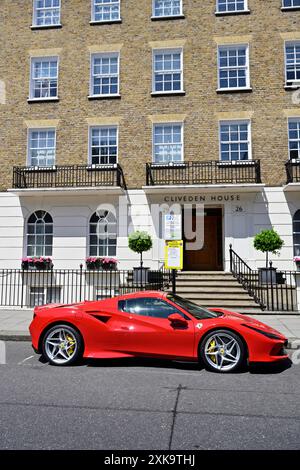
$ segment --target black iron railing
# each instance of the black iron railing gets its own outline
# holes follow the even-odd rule
[[[188,162],[160,164],[146,163],[146,182],[147,186],[162,185],[182,185],[205,184],[257,184],[261,183],[260,160],[248,160],[246,161],[226,162],[218,161],[196,162]]]
[[[77,165],[57,165],[50,167],[13,167],[13,188],[17,189],[36,188],[51,188],[74,187],[98,187],[105,186],[126,188],[125,180],[121,166],[117,165],[101,165],[97,166]]]
[[[291,160],[286,163],[287,183],[287,184],[292,183],[299,183],[300,181],[300,159],[296,160]]]
[[[164,269],[156,270],[150,270],[147,274],[147,278],[138,276],[131,270],[90,270],[84,269],[81,265],[80,269],[70,269],[62,270],[52,269],[38,270],[4,269],[0,270],[0,306],[11,307],[15,306],[24,307],[33,307],[37,305],[52,303],[61,303],[66,304],[80,302],[86,300],[99,300],[105,298],[143,290],[161,290],[168,289],[172,283],[170,271]]]
[[[233,275],[255,301],[263,310],[274,311],[297,311],[297,299],[296,276],[300,276],[300,272],[280,270],[273,269],[272,261],[267,269],[254,270],[234,251],[230,244],[230,269]]]

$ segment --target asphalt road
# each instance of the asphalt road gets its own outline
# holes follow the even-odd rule
[[[195,364],[163,362],[146,360],[96,361],[68,368],[57,368],[44,363],[33,352],[29,343],[6,343],[6,364],[0,366],[0,449],[118,449],[135,450],[139,449],[158,450],[234,449],[300,449],[300,365],[291,365],[289,361],[280,367],[253,367],[250,371],[237,374],[221,375],[205,371]]]

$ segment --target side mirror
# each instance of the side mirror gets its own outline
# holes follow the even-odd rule
[[[172,323],[176,323],[181,325],[183,326],[187,326],[188,323],[186,319],[181,316],[181,315],[177,313],[173,313],[168,316],[168,320]]]

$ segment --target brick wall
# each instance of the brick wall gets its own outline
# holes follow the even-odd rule
[[[145,185],[145,163],[152,159],[152,124],[150,116],[166,114],[185,114],[185,160],[215,160],[219,158],[218,123],[220,113],[252,112],[252,140],[253,158],[261,159],[263,181],[269,185],[281,185],[286,181],[284,164],[288,157],[287,118],[285,110],[300,115],[300,107],[292,104],[291,92],[284,90],[284,33],[293,33],[300,39],[300,11],[281,12],[281,0],[249,0],[251,14],[215,17],[215,0],[184,0],[184,20],[150,21],[152,0],[131,0],[121,1],[122,24],[100,25],[90,26],[90,0],[62,0],[62,29],[31,30],[32,18],[32,0],[0,0],[0,78],[6,86],[6,102],[0,106],[0,190],[11,187],[12,165],[25,165],[27,148],[27,120],[59,120],[57,128],[57,164],[86,163],[88,153],[88,119],[118,116],[119,128],[119,162],[123,167],[129,189]],[[223,36],[250,36],[250,68],[252,93],[217,94],[217,43]],[[184,80],[185,96],[151,97],[152,65],[151,41],[184,40]],[[89,100],[90,46],[121,44],[121,99]],[[60,48],[59,103],[27,103],[29,88],[30,55],[34,50]]]

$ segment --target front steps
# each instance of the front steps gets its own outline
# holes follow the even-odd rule
[[[258,314],[263,312],[259,305],[253,299],[248,293],[238,282],[231,273],[215,271],[183,271],[177,273],[176,288],[176,293],[181,296],[198,304],[204,307],[223,307],[239,313],[252,314]]]

